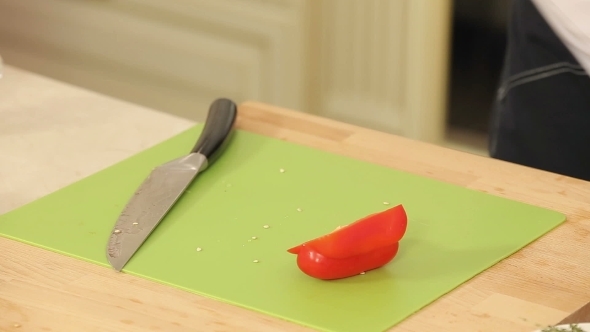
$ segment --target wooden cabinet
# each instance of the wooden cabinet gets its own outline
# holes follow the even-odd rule
[[[439,140],[444,131],[448,42],[450,18],[450,0],[191,0],[0,0],[0,53],[8,63],[126,100],[185,117],[202,120],[211,101],[221,95],[238,101],[257,100],[429,141]]]
[[[346,0],[322,0],[316,2],[316,9],[311,12],[315,25],[312,30],[316,32],[311,38],[315,41],[313,59],[318,62],[315,69],[317,77],[310,83],[315,86],[312,105],[321,114],[341,120],[422,140],[436,142],[444,139],[446,102],[451,2],[446,0],[370,0],[366,1]]]

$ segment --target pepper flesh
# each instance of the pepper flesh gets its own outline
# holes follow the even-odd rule
[[[288,252],[298,255],[297,260],[298,267],[306,274],[319,279],[334,279],[352,276],[369,270],[378,268],[390,262],[398,252],[399,242],[404,235],[407,227],[407,215],[402,205],[398,205],[384,211],[367,216],[330,233],[289,249]]]

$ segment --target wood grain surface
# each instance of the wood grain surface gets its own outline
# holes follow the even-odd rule
[[[576,311],[559,322],[558,324],[573,324],[583,322],[590,322],[590,302],[589,302],[577,310]]]
[[[240,104],[237,126],[242,129],[403,170],[496,195],[561,211],[567,215],[567,223],[466,283],[396,326],[392,331],[449,331],[529,331],[559,322],[590,301],[590,183],[570,178],[423,143],[257,102]],[[149,281],[0,237],[0,331],[258,331],[308,331],[304,327]],[[119,161],[180,132],[193,124],[189,121],[103,96],[26,72],[9,66],[0,82],[0,213],[6,212],[58,189]]]

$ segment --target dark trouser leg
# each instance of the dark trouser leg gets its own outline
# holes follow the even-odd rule
[[[495,158],[578,178],[590,180],[590,78],[542,18],[530,0],[515,0],[509,31],[508,47],[502,80],[493,112],[490,140],[490,155]]]

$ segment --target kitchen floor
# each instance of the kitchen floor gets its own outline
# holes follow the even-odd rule
[[[488,157],[487,144],[487,135],[480,132],[458,128],[451,128],[447,133],[446,140],[442,145],[449,148],[482,156]]]
[[[506,33],[504,29],[484,25],[474,20],[456,18],[454,21],[453,32],[451,71],[449,99],[449,107],[447,119],[447,141],[444,145],[464,151],[481,155],[487,156],[487,145],[488,129],[493,99],[494,99],[502,66],[505,49]]]

